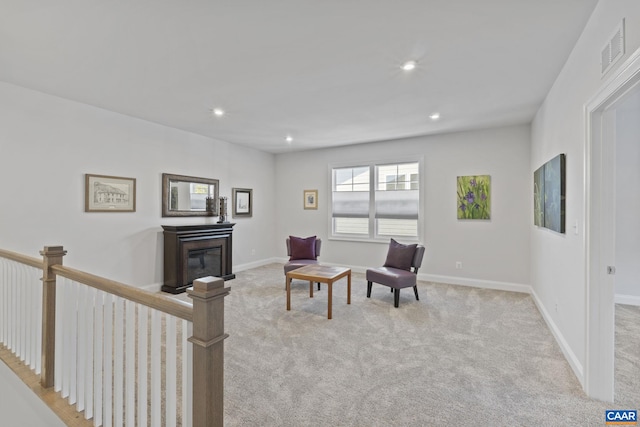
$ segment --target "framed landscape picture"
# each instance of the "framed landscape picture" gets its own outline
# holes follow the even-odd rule
[[[85,212],[135,212],[136,208],[136,178],[130,178],[100,175],[85,174]]]
[[[233,188],[232,191],[233,206],[232,213],[233,217],[252,217],[252,189],[240,188]]]

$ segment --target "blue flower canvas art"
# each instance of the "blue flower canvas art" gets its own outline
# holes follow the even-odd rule
[[[486,220],[490,219],[490,204],[491,198],[490,175],[481,175],[477,176],[457,176],[457,219],[477,219]]]

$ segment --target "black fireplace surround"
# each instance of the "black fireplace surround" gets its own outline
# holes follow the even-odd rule
[[[232,271],[232,243],[233,223],[215,224],[180,226],[162,226],[164,237],[164,278],[162,290],[173,294],[185,292],[187,288],[191,287],[194,280],[202,277],[211,276],[221,277],[225,280],[236,278]]]

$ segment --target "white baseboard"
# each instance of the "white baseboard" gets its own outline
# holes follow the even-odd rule
[[[627,305],[640,306],[640,297],[638,296],[629,295],[615,294],[614,301],[617,304],[623,304]]]
[[[273,257],[275,258],[270,258],[243,264],[233,265],[233,272],[237,272],[246,270],[259,267],[273,263],[284,263],[281,258]]]
[[[575,375],[583,388],[585,387],[583,366],[570,347],[549,313],[541,302],[534,290],[531,290],[531,295],[538,309],[554,337]]]
[[[509,291],[529,294],[532,288],[528,285],[504,282],[464,278],[452,276],[425,274],[418,272],[418,280],[432,282],[488,289]],[[341,266],[350,268],[355,273],[360,273],[364,274],[370,266],[345,266],[344,264],[325,262],[320,263],[330,266]],[[274,258],[273,262],[285,263],[289,260],[285,258]]]
[[[514,283],[474,279],[451,276],[436,275],[430,274],[421,274],[419,271],[417,279],[432,282],[449,284],[466,286],[480,288],[524,293],[531,294],[531,287],[528,285]]]

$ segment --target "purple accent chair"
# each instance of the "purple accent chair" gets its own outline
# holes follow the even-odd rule
[[[284,266],[284,271],[285,277],[287,272],[297,269],[306,265],[318,264],[319,263],[317,259],[297,259],[288,261]],[[315,242],[315,252],[317,258],[320,255],[321,245],[321,239],[317,238]],[[286,237],[287,256],[291,257],[291,247],[290,238]],[[320,291],[320,283],[317,283],[318,289]]]
[[[411,270],[407,270],[390,267],[382,267],[366,269],[366,279],[368,284],[367,291],[367,298],[370,298],[373,282],[389,286],[394,294],[394,306],[399,308],[399,293],[401,288],[413,287],[416,299],[419,300],[417,286],[416,282],[418,269],[420,268],[425,250],[425,246],[417,245],[411,264]]]

